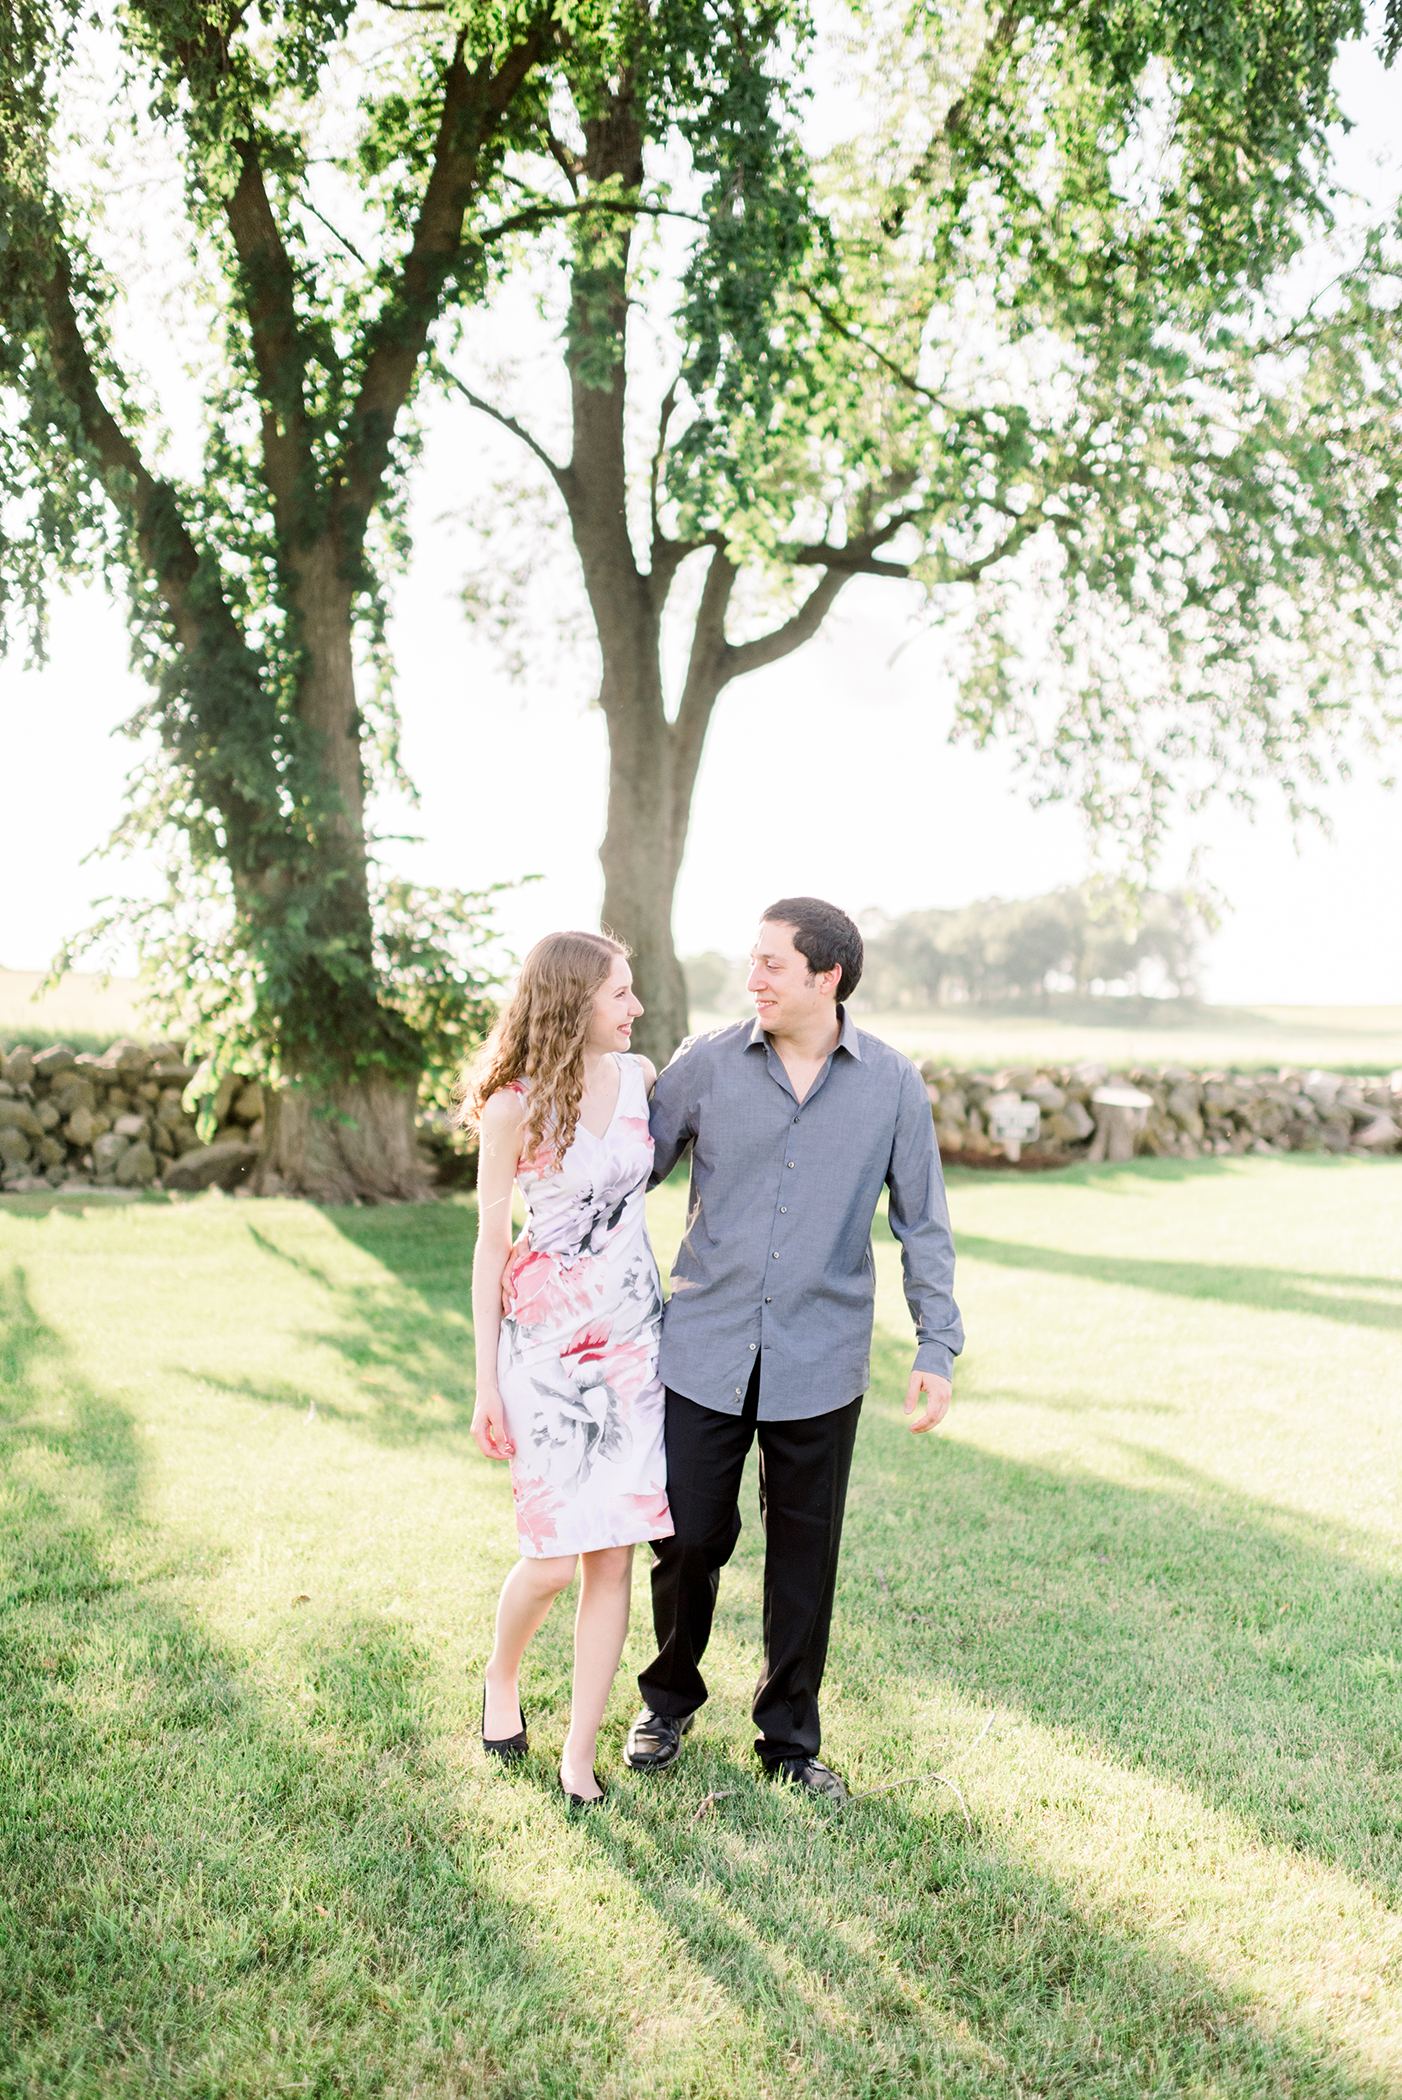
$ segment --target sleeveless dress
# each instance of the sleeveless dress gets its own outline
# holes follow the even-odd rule
[[[511,1268],[511,1300],[500,1331],[498,1382],[515,1455],[510,1466],[520,1549],[525,1558],[560,1556],[670,1536],[674,1532],[665,1490],[664,1391],[657,1374],[662,1307],[660,1279],[646,1230],[645,1194],[653,1158],[645,1080],[635,1056],[615,1053],[620,1083],[614,1114],[605,1135],[596,1137],[582,1124],[558,1169],[548,1145],[518,1166],[517,1177],[528,1211],[525,1249]]]

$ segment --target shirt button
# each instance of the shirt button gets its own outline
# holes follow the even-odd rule
[[[735,1397],[742,1397],[742,1388],[735,1388]]]
[[[799,1118],[796,1114],[792,1121],[796,1124],[799,1120]]]
[[[791,1160],[786,1162],[786,1166],[790,1169],[794,1168],[795,1163]]]
[[[781,1206],[781,1214],[786,1214],[787,1210],[787,1206]]]
[[[749,1346],[751,1352],[755,1352],[757,1345],[752,1342]]]
[[[778,1259],[779,1255],[777,1251],[772,1251],[771,1258]]]
[[[764,1301],[767,1305],[772,1302],[772,1297],[766,1296]]]

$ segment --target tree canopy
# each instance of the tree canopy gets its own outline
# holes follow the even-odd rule
[[[726,685],[808,641],[852,577],[911,582],[948,638],[966,734],[1016,736],[1042,776],[1147,868],[1173,801],[1273,777],[1300,801],[1346,735],[1389,736],[1398,560],[1398,325],[1379,228],[1311,304],[1291,272],[1332,223],[1333,58],[1364,26],[1357,0],[1163,0],[1086,14],[1053,0],[811,13],[803,0],[260,0],[131,0],[88,8],[15,0],[0,26],[0,523],[9,627],[38,634],[54,577],[99,572],[127,596],[157,744],[122,834],[168,844],[170,895],[139,924],[148,964],[208,1045],[313,1088],[411,1087],[435,1029],[477,1009],[470,969],[437,934],[473,903],[383,888],[364,823],[369,782],[397,765],[385,592],[408,551],[406,509],[429,384],[464,393],[523,443],[569,522],[596,638],[612,747],[605,914],[635,946],[654,1050],[666,1053],[685,1019],[669,914],[707,722]],[[559,334],[557,405],[496,388],[502,298],[537,289]],[[131,268],[131,198],[174,227],[160,286]],[[172,311],[194,382],[142,372]],[[686,668],[673,692],[661,673],[666,618],[680,619]],[[413,1011],[396,991],[391,959],[407,945],[417,959]],[[372,1113],[343,1097],[337,1125]]]
[[[1329,153],[1334,55],[1364,24],[1355,4],[1220,3],[1078,13],[1057,5],[853,10],[840,97],[810,20],[770,9],[720,19],[709,61],[725,92],[673,106],[649,93],[648,56],[668,17],[640,12],[632,67],[566,78],[544,150],[515,164],[522,184],[581,216],[542,221],[516,253],[560,329],[555,404],[535,362],[494,388],[469,371],[464,390],[525,443],[564,501],[591,615],[613,754],[604,911],[644,955],[644,997],[668,1005],[670,904],[705,727],[724,686],[808,641],[854,576],[914,583],[961,679],[957,729],[978,739],[1009,733],[1038,772],[1037,792],[1071,796],[1141,878],[1152,867],[1173,804],[1274,779],[1300,808],[1350,737],[1380,743],[1395,731],[1398,357],[1383,229],[1357,241],[1327,293],[1312,303],[1298,286],[1301,260],[1327,238],[1339,200]],[[497,504],[484,596],[519,630],[542,540],[504,565]],[[669,692],[661,667],[666,620],[676,618],[683,669]],[[669,236],[639,234],[647,214],[672,214]],[[841,135],[819,152],[819,124]]]

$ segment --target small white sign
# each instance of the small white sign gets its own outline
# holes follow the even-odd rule
[[[990,1096],[983,1107],[993,1139],[1004,1145],[1008,1158],[1015,1161],[1020,1157],[1021,1144],[1037,1139],[1040,1131],[1041,1112],[1038,1104],[1013,1093]]]

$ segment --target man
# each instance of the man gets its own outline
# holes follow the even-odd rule
[[[651,1116],[655,1184],[692,1148],[688,1223],[673,1273],[661,1344],[673,1537],[656,1543],[651,1585],[658,1654],[638,1678],[644,1705],[629,1734],[624,1761],[643,1771],[672,1764],[707,1692],[699,1667],[709,1639],[720,1574],[741,1532],[738,1497],[745,1455],[759,1436],[761,1517],[765,1528],[764,1659],[753,1707],[757,1754],[769,1775],[843,1801],[843,1781],[820,1761],[819,1691],[826,1657],[848,1476],[868,1369],[875,1289],[870,1226],[884,1184],[918,1343],[904,1408],[917,1435],[944,1420],[963,1332],[952,1294],[954,1255],[928,1095],[911,1061],[854,1026],[843,1005],[860,980],[864,948],[856,925],[833,905],[802,896],[780,900],[763,915],[748,981],[758,1018],[685,1041],[656,1083]]]

